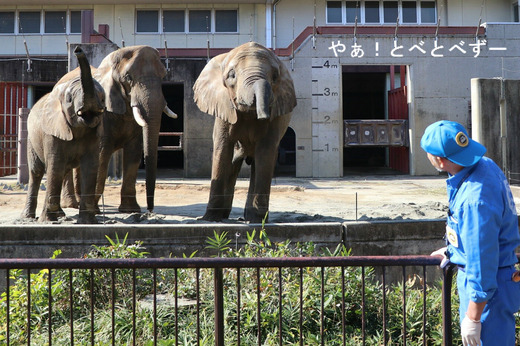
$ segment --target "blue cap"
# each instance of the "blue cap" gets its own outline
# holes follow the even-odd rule
[[[473,140],[469,137],[465,128],[457,122],[442,120],[429,125],[426,129],[421,140],[421,147],[428,153],[437,156],[446,158],[459,165],[466,167],[471,166],[478,162],[485,153],[486,149],[483,145]]]

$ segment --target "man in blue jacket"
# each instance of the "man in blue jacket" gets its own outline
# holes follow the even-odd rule
[[[460,301],[460,314],[462,341],[464,345],[515,345],[515,313],[520,309],[520,282],[516,282],[513,278],[517,261],[515,250],[520,244],[520,238],[517,215],[513,197],[506,178],[500,168],[490,159],[483,156],[486,151],[485,147],[469,137],[465,128],[458,123],[450,121],[439,121],[427,127],[421,141],[421,147],[425,150],[432,165],[438,170],[448,172],[447,185],[449,208],[446,230],[447,247],[436,251],[431,255],[442,255],[458,266],[457,284]]]

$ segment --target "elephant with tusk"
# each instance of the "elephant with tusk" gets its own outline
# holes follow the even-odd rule
[[[147,211],[154,211],[154,197],[157,168],[157,152],[161,118],[163,111],[168,117],[177,118],[176,114],[168,108],[162,90],[162,80],[166,74],[166,70],[160,59],[159,51],[149,46],[130,46],[114,51],[105,57],[98,68],[93,72],[93,76],[105,88],[107,113],[104,119],[99,154],[99,170],[96,188],[97,199],[96,206],[104,190],[110,158],[115,151],[123,148],[123,176],[119,211],[128,213],[141,212],[136,196],[136,179],[143,152],[145,162]],[[69,202],[73,207],[75,194],[69,180],[67,195],[72,196]],[[67,178],[72,179],[72,175]]]
[[[286,67],[272,51],[254,42],[249,42],[238,47],[227,53],[219,55],[210,60],[199,76],[194,86],[194,99],[200,110],[216,117],[213,132],[213,155],[210,194],[204,220],[217,221],[228,218],[231,211],[236,180],[244,160],[251,165],[251,175],[247,199],[244,211],[245,220],[251,222],[260,222],[267,218],[271,184],[280,141],[287,130],[296,101],[295,91],[292,79]]]

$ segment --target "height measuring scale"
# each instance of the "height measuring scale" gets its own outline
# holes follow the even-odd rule
[[[343,174],[343,161],[342,128],[343,130],[342,117],[341,86],[340,82],[341,78],[341,66],[338,59],[322,58],[312,58],[312,143],[313,165],[313,177],[341,177]]]

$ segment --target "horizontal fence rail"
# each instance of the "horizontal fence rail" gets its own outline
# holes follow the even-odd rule
[[[19,344],[20,340],[14,340],[15,329],[20,329],[26,344],[31,344],[31,337],[41,343],[42,335],[33,335],[38,327],[48,333],[45,344],[84,343],[84,337],[78,342],[78,334],[86,334],[90,344],[95,345],[101,336],[96,334],[104,317],[112,324],[110,338],[112,345],[121,344],[121,333],[127,332],[132,345],[139,344],[145,332],[155,345],[164,339],[175,340],[175,344],[208,344],[223,345],[230,342],[229,335],[233,336],[232,344],[251,344],[251,337],[244,332],[253,323],[257,345],[275,342],[280,345],[295,344],[336,344],[341,345],[352,344],[347,332],[352,328],[352,317],[361,324],[358,344],[367,344],[367,329],[371,323],[381,323],[381,344],[396,343],[407,345],[411,327],[407,322],[407,275],[423,276],[419,283],[422,294],[422,324],[419,335],[413,343],[431,344],[426,335],[428,312],[426,308],[426,267],[434,267],[438,270],[439,258],[428,256],[348,256],[342,257],[232,258],[157,258],[109,259],[0,259],[0,269],[6,272],[6,289],[0,304],[7,314],[2,322],[0,343]],[[403,274],[398,285],[402,285],[401,340],[393,339],[388,331],[390,314],[388,303],[390,289],[386,273],[392,268]],[[451,286],[453,266],[443,272],[443,341],[445,345],[451,345]],[[374,275],[367,275],[379,267],[381,282],[378,286],[382,301],[367,301],[367,284],[374,281]],[[15,276],[27,278],[25,293],[13,290]],[[162,294],[166,289],[174,299],[166,310],[161,307]],[[373,315],[367,317],[369,304],[376,304],[381,313],[375,320]],[[316,322],[316,338],[311,341],[306,333],[312,321]],[[43,284],[47,293],[42,297],[34,293],[35,286]],[[69,328],[67,340],[57,339],[60,328]],[[312,281],[319,285],[319,290],[308,292],[303,289]],[[284,316],[296,315],[297,325],[288,325]],[[35,319],[34,309],[45,310],[45,319]],[[20,314],[26,316],[25,323],[16,325],[14,320]],[[79,305],[87,302],[86,313],[79,317]],[[151,300],[149,309],[143,308],[145,295]],[[289,301],[289,292],[296,292],[297,302]],[[190,287],[190,301],[185,303],[186,287]],[[150,322],[148,330],[143,332],[143,319]],[[248,306],[245,298],[251,298],[256,306]],[[123,309],[128,309],[130,317],[122,316]],[[211,330],[202,327],[209,319]],[[186,336],[188,328],[193,330],[192,336]],[[418,273],[411,271],[416,267],[422,268]],[[352,295],[359,296],[360,301],[354,301]],[[78,277],[84,277],[86,284],[81,282]],[[46,300],[42,309],[41,299]],[[274,313],[266,313],[268,307]],[[122,298],[127,292],[129,299]],[[167,323],[162,317],[167,314]]]

